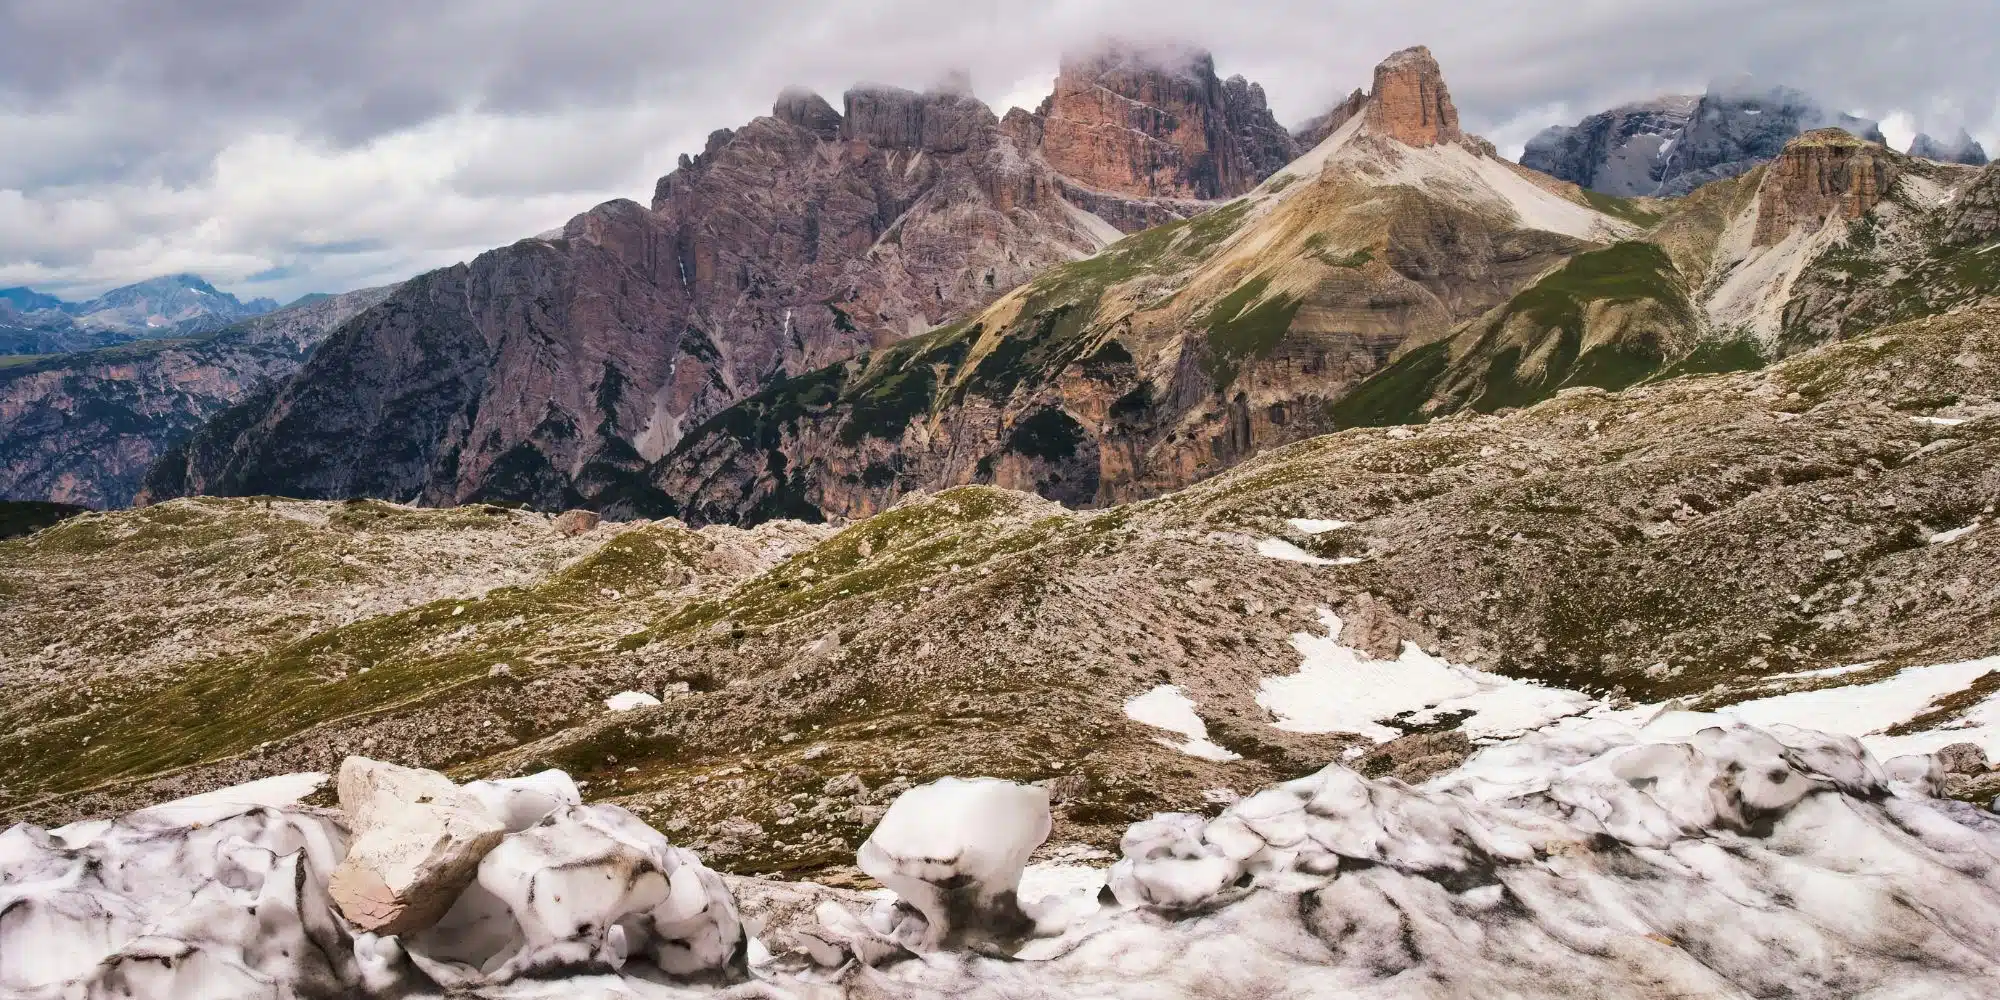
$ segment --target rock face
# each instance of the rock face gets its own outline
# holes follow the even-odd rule
[[[1651,195],[1661,186],[1658,174],[1673,143],[1691,121],[1700,97],[1672,95],[1624,106],[1587,117],[1574,126],[1554,126],[1529,140],[1520,159],[1522,165],[1600,192],[1625,197]]]
[[[1317,146],[1336,131],[1355,115],[1360,113],[1367,106],[1368,94],[1357,87],[1347,98],[1330,110],[1304,122],[1293,131],[1293,137],[1301,153]]]
[[[144,342],[44,359],[0,369],[0,498],[47,500],[104,508],[130,505],[148,467],[214,416],[297,371],[310,351],[337,326],[389,296],[392,286],[328,297],[250,319],[203,340]]]
[[[478,500],[522,501],[550,510],[582,505],[628,482],[713,414],[769,385],[917,333],[984,304],[1048,266],[1088,254],[1124,233],[1205,210],[1198,200],[1243,192],[1288,159],[1292,148],[1253,84],[1218,81],[1206,56],[1186,57],[1170,72],[1124,51],[1071,64],[1042,114],[1012,113],[1004,123],[956,84],[923,93],[869,84],[848,92],[841,111],[798,89],[780,95],[770,116],[710,136],[705,148],[659,182],[650,207],[619,200],[574,218],[558,236],[526,240],[415,279],[382,307],[331,340],[294,379],[224,415],[159,463],[144,496],[277,494],[311,497],[379,496],[439,505]]]
[[[1369,131],[1413,147],[1423,147],[1460,141],[1463,137],[1456,112],[1438,64],[1426,46],[1417,46],[1397,52],[1376,67],[1373,86],[1366,114]]]
[[[1985,166],[1988,162],[1988,156],[1982,145],[1962,128],[1951,141],[1940,141],[1927,134],[1918,134],[1907,151],[1911,155],[1942,162],[1973,166]]]
[[[1064,57],[1053,93],[1021,128],[1034,130],[1043,157],[1061,174],[1090,189],[1142,198],[1215,199],[1242,194],[1296,156],[1296,144],[1271,115],[1261,88],[1238,77],[1220,81],[1208,53],[1182,49],[1154,49],[1115,44]]]
[[[1752,245],[1765,246],[1777,243],[1799,226],[1816,226],[1831,217],[1850,221],[1861,217],[1887,194],[1900,170],[1884,146],[1856,138],[1843,130],[1828,128],[1805,133],[1786,145],[1769,168],[1758,194],[1758,217]]]
[[[1776,157],[1788,141],[1803,132],[1822,127],[1839,127],[1876,143],[1883,140],[1876,123],[1827,110],[1805,94],[1787,87],[1760,88],[1744,80],[1715,84],[1698,99],[1673,96],[1621,107],[1586,118],[1574,126],[1553,126],[1530,140],[1523,152],[1522,165],[1603,193],[1625,196],[1679,197],[1713,181],[1741,174]]]

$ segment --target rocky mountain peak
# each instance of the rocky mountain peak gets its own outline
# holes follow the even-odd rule
[[[781,92],[774,104],[772,114],[779,120],[814,133],[822,139],[829,140],[839,138],[843,117],[821,95],[803,88],[789,87]]]
[[[1460,141],[1463,137],[1457,113],[1437,62],[1427,47],[1417,46],[1394,53],[1376,67],[1366,124],[1370,132],[1413,146],[1427,146]]]
[[[1009,127],[1010,134],[1032,135],[1050,166],[1089,189],[1127,196],[1209,200],[1230,197],[1247,191],[1296,156],[1296,144],[1270,113],[1261,88],[1239,77],[1226,83],[1217,77],[1212,57],[1203,50],[1177,46],[1143,46],[1113,41],[1064,56],[1052,94],[1035,113],[1036,123],[1019,122]]]
[[[1947,142],[1923,133],[1918,134],[1908,149],[1910,155],[1942,162],[1984,167],[1988,161],[1986,151],[1971,135],[1961,128],[1956,136]]]
[[[1786,144],[1772,164],[1759,189],[1759,211],[1753,242],[1757,246],[1777,244],[1797,227],[1822,225],[1831,215],[1848,221],[1862,216],[1888,193],[1900,171],[1893,154],[1879,144],[1861,139],[1842,129],[1830,127],[1804,132]]]

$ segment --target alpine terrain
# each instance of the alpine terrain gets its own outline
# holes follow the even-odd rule
[[[924,92],[860,85],[833,103],[796,89],[662,178],[650,206],[617,201],[468,263],[254,318],[205,336],[113,347],[0,370],[0,471],[17,502],[0,503],[0,858],[0,995],[31,997],[940,998],[1989,997],[2000,978],[2000,221],[2000,169],[1928,147],[1904,154],[1788,90],[1660,98],[1544,135],[1518,165],[1466,130],[1439,62],[1422,46],[1393,53],[1339,106],[1287,131],[1260,89],[1194,49],[1110,43],[1066,56],[1046,101],[996,115],[954,78]]]

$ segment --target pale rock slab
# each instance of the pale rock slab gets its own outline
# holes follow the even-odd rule
[[[462,790],[438,772],[401,767],[360,757],[349,757],[343,762],[338,780],[341,805],[356,836],[347,856],[333,871],[327,889],[342,915],[361,930],[381,935],[403,935],[428,927],[442,917],[473,878],[483,857],[507,834],[507,827],[486,810],[479,798]]]

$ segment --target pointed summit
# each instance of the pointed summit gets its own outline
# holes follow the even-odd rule
[[[1458,117],[1438,64],[1426,46],[1416,46],[1394,53],[1375,68],[1371,100],[1366,113],[1366,127],[1370,133],[1391,138],[1410,146],[1423,147],[1460,141],[1463,137]]]

